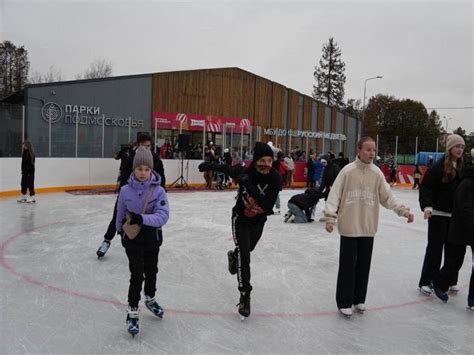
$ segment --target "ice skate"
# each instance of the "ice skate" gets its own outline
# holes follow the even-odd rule
[[[278,214],[279,216],[280,212],[280,209],[279,208],[275,208],[277,209],[273,210],[273,214],[277,215]]]
[[[28,198],[26,202],[29,203],[34,203],[32,204],[36,203],[35,197],[34,196],[30,196],[29,200]]]
[[[474,311],[474,298],[470,298],[468,295],[468,304],[466,308],[467,310]]]
[[[345,317],[347,318],[351,318],[353,313],[352,308],[339,308],[339,312]]]
[[[292,213],[288,212],[285,216],[284,218],[284,222],[287,223],[291,223],[295,218],[295,217]]]
[[[237,272],[237,258],[234,251],[233,250],[229,250],[227,253],[228,259],[228,269],[230,273],[230,274],[235,275]]]
[[[354,305],[354,308],[360,313],[364,313],[366,311],[366,307],[365,304],[361,303]]]
[[[431,288],[432,290],[439,299],[445,303],[448,301],[449,297],[447,293],[445,292],[444,292],[432,283],[431,284]]]
[[[26,195],[22,195],[20,199],[17,200],[18,203],[26,203],[27,201],[27,197]]]
[[[106,240],[104,240],[100,246],[96,253],[98,257],[99,258],[103,257],[106,253],[110,247],[110,242]]]
[[[164,311],[163,309],[158,303],[154,297],[153,298],[149,298],[147,295],[146,298],[145,304],[146,306],[153,314],[161,319],[162,319],[164,315]]]
[[[127,317],[126,321],[127,325],[127,330],[133,337],[137,334],[139,333],[139,311],[138,307],[136,308],[128,307],[127,313]]]
[[[429,296],[432,294],[432,291],[430,287],[428,286],[421,286],[417,289],[423,294]]]
[[[449,287],[449,292],[454,295],[456,295],[460,290],[459,286],[455,285],[453,285]]]
[[[238,306],[238,311],[241,316],[241,320],[248,318],[251,312],[250,309],[250,292],[246,291],[248,292],[241,292],[240,299]]]

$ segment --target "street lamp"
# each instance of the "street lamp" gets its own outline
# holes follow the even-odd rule
[[[446,118],[446,116],[443,116],[444,119],[446,123],[446,134],[448,134],[448,123],[452,118],[453,120],[453,117],[449,118]]]
[[[364,92],[363,101],[362,118],[362,131],[363,129],[365,134],[364,123],[365,125],[365,110],[366,90],[367,81],[376,79],[380,79],[384,77],[382,76],[375,76],[377,77],[372,77],[365,80],[364,85]]]

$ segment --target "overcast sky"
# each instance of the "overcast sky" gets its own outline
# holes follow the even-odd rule
[[[186,1],[88,1],[0,0],[0,40],[11,40],[17,46],[24,45],[28,51],[31,64],[30,73],[36,72],[45,73],[52,66],[61,72],[63,80],[73,80],[76,74],[83,72],[95,58],[103,58],[113,63],[113,76],[177,70],[223,67],[238,67],[309,95],[315,82],[313,77],[314,67],[321,57],[322,45],[332,36],[341,48],[346,67],[345,98],[363,99],[364,79],[383,74],[383,79],[369,81],[367,85],[367,98],[378,93],[421,101],[427,108],[444,107],[474,107],[473,74],[473,1],[467,1],[320,1]],[[460,126],[468,132],[474,132],[474,109],[456,110],[438,110],[440,116],[449,119],[449,131]]]

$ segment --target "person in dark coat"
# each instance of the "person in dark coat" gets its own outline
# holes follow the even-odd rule
[[[463,178],[455,192],[451,221],[448,236],[448,253],[443,267],[433,280],[433,290],[438,297],[445,302],[449,299],[447,292],[450,286],[450,282],[457,274],[462,266],[467,245],[471,245],[471,251],[474,260],[474,169],[472,162],[474,159],[474,148],[472,148],[469,166],[466,162],[466,168],[464,172]],[[470,279],[467,308],[474,312],[474,263]]]
[[[438,160],[426,173],[420,186],[419,195],[419,201],[421,209],[424,214],[424,219],[428,221],[428,243],[426,249],[422,270],[419,282],[419,291],[426,295],[431,295],[432,291],[431,284],[435,275],[439,272],[444,248],[445,256],[449,247],[447,243],[448,233],[450,227],[452,210],[455,191],[460,180],[463,168],[463,161],[462,157],[465,145],[463,138],[455,133],[447,137],[446,152],[442,159]],[[454,273],[449,283],[450,291],[455,292],[459,290],[457,286],[457,273]]]
[[[292,196],[288,202],[288,208],[289,210],[285,216],[284,222],[301,223],[307,223],[313,221],[312,216],[318,202],[320,198],[320,194],[318,192],[316,188],[309,188],[303,193]]]
[[[239,186],[236,203],[232,210],[232,232],[236,249],[228,251],[229,271],[232,275],[237,274],[238,286],[240,296],[238,312],[244,317],[248,317],[250,313],[250,295],[252,288],[250,281],[250,254],[254,249],[262,235],[267,216],[273,214],[273,208],[279,192],[282,188],[282,180],[280,174],[272,166],[274,154],[270,146],[261,142],[256,142],[253,152],[253,160],[248,168],[238,165],[230,167],[224,165],[219,165],[208,162],[204,162],[199,165],[199,171],[219,171],[227,174],[238,182]]]
[[[130,176],[133,172],[133,161],[137,148],[141,146],[145,147],[147,149],[151,149],[152,138],[147,134],[143,134],[138,137],[137,146],[129,152],[129,156],[124,163],[121,170],[119,180],[120,188],[128,183]],[[117,206],[118,196],[115,204],[112,218],[109,224],[103,240],[96,253],[99,258],[103,257],[110,247],[111,243],[117,232],[116,228]],[[166,181],[163,164],[158,154],[152,154],[154,162],[154,170],[160,175],[160,184],[166,192],[165,185]]]
[[[327,162],[323,170],[321,184],[319,188],[319,193],[323,196],[326,201],[332,186],[337,176],[341,169],[335,164],[334,164],[332,159],[331,159],[329,154],[321,156]]]
[[[25,140],[22,146],[23,150],[22,154],[21,169],[22,178],[21,181],[21,191],[22,197],[17,201],[20,203],[26,203],[24,202],[32,203],[36,203],[34,186],[35,170],[35,155],[31,141]],[[29,197],[27,200],[27,191],[29,191]]]
[[[344,153],[342,152],[340,152],[337,159],[335,159],[334,163],[338,165],[340,169],[343,169],[349,162],[349,160],[348,159],[344,157]]]

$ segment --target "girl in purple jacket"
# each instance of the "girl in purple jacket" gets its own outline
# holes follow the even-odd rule
[[[139,304],[142,285],[144,280],[145,305],[156,316],[162,318],[164,311],[155,298],[158,257],[160,247],[162,243],[162,232],[161,227],[167,223],[169,216],[169,208],[167,194],[160,184],[161,178],[153,169],[153,157],[151,151],[139,146],[136,152],[133,162],[133,172],[130,176],[128,183],[121,188],[118,201],[116,225],[116,229],[122,236],[122,244],[125,248],[129,263],[129,267],[131,274],[128,295],[127,330],[133,336],[139,332]],[[134,239],[130,239],[124,231],[123,226],[126,220],[129,215],[131,225],[136,224],[141,226],[140,232]],[[148,194],[148,201],[145,213],[142,213]]]

